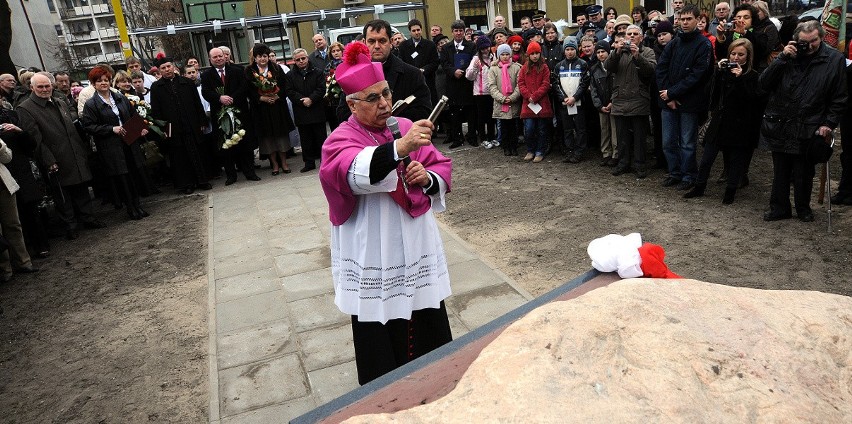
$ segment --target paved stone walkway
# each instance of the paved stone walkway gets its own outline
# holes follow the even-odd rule
[[[215,188],[209,199],[208,257],[210,357],[210,423],[261,423],[286,422],[358,387],[349,317],[336,309],[331,277],[327,205],[315,171],[305,174],[283,174],[273,177],[264,169],[261,182],[253,183],[240,179],[234,186]],[[446,227],[441,225],[450,271],[453,294],[446,302],[454,337],[458,337],[527,302],[533,297],[485,261]],[[453,208],[451,193],[448,198],[448,207]]]

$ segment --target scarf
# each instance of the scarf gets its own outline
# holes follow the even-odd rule
[[[505,96],[509,96],[513,91],[509,75],[508,68],[512,63],[512,62],[505,63],[501,61],[499,65],[501,69],[501,91]],[[501,107],[501,111],[505,113],[510,111],[510,107],[508,103],[503,103]]]

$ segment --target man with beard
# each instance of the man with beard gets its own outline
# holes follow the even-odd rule
[[[210,190],[211,186],[207,178],[201,155],[201,133],[204,126],[205,112],[193,80],[177,75],[177,71],[169,57],[155,60],[162,77],[151,86],[151,95],[152,115],[167,122],[170,127],[170,133],[166,138],[175,188],[181,190],[186,194],[191,194],[195,189]]]

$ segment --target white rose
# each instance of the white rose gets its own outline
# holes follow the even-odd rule
[[[239,136],[245,136],[245,130],[242,129],[238,131]]]

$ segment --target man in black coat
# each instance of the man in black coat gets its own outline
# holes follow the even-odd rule
[[[293,51],[293,59],[296,65],[285,75],[286,81],[286,94],[291,103],[302,147],[302,155],[305,166],[299,171],[303,173],[316,169],[316,160],[320,158],[322,145],[327,137],[323,98],[326,90],[325,77],[322,70],[315,68],[309,60],[306,50],[300,48]]]
[[[435,80],[436,72],[438,68],[439,62],[438,50],[434,42],[422,37],[422,23],[417,19],[413,19],[407,24],[412,37],[400,43],[399,52],[399,56],[404,62],[417,68],[422,72],[430,92],[430,98],[433,105],[437,103],[438,97]]]
[[[202,159],[202,131],[206,123],[206,115],[194,81],[179,75],[170,59],[162,58],[155,61],[162,77],[152,84],[150,94],[151,98],[152,114],[158,119],[165,120],[171,126],[170,135],[165,141],[168,146],[175,188],[182,190],[187,194],[192,193],[196,187],[207,191],[211,188]]]
[[[235,167],[243,173],[247,180],[260,181],[254,170],[254,147],[250,141],[253,140],[247,95],[250,88],[243,67],[228,62],[224,53],[220,48],[214,48],[209,51],[210,67],[201,74],[202,95],[210,104],[214,131],[219,135],[220,142],[224,141],[219,128],[217,119],[219,111],[225,106],[232,105],[240,110],[239,119],[246,132],[246,136],[237,145],[221,150],[222,158],[226,174],[226,180],[225,185],[233,184],[237,178]],[[220,95],[216,90],[220,87],[224,87],[224,94]]]
[[[312,40],[316,49],[308,56],[308,58],[312,66],[317,69],[325,75],[326,67],[332,58],[325,38],[323,34],[320,33],[313,35]]]
[[[431,95],[423,74],[418,68],[405,63],[399,58],[391,54],[392,45],[390,39],[392,32],[391,25],[385,20],[372,20],[365,25],[363,33],[365,42],[370,50],[372,62],[382,62],[384,75],[393,93],[394,101],[403,100],[412,95],[415,96],[415,100],[397,115],[415,121],[428,118],[432,108]],[[341,122],[347,121],[351,113],[343,95],[337,109],[337,116]],[[470,93],[472,99],[472,86]]]
[[[465,72],[471,60],[476,54],[475,44],[464,39],[465,23],[461,20],[455,20],[451,26],[453,37],[452,41],[445,46],[441,53],[441,62],[446,75],[446,86],[447,96],[450,101],[451,125],[447,142],[452,143],[449,147],[454,148],[463,145],[464,137],[462,130],[462,122],[469,122],[469,130],[467,136],[468,143],[473,146],[478,146],[476,126],[471,124],[476,123],[476,112],[473,95],[473,82],[465,78]]]

